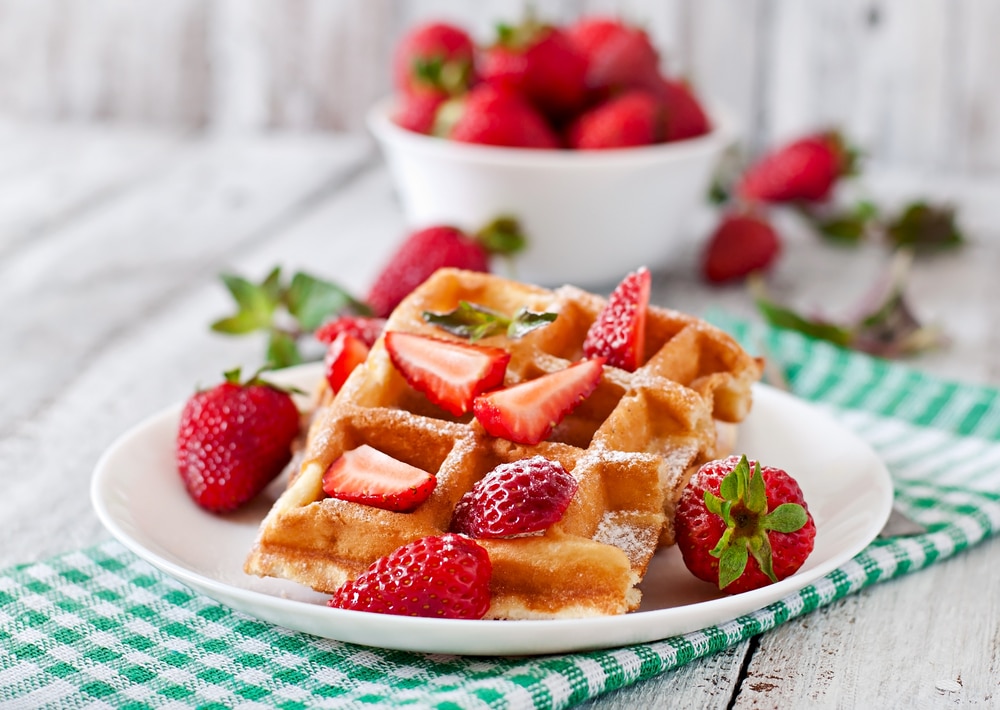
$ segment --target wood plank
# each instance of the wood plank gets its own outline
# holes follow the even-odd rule
[[[114,439],[155,411],[185,399],[198,385],[218,381],[223,371],[239,365],[252,370],[263,363],[264,343],[260,337],[228,338],[209,331],[209,323],[232,311],[232,302],[217,276],[223,270],[257,278],[279,264],[289,273],[298,268],[335,280],[361,293],[391,244],[402,236],[402,223],[384,170],[353,179],[359,151],[353,141],[274,139],[258,146],[195,144],[173,174],[149,186],[129,203],[112,205],[97,225],[74,232],[74,238],[101,242],[102,226],[122,231],[134,212],[173,212],[179,193],[205,195],[205,206],[182,216],[175,232],[164,225],[149,236],[167,244],[143,247],[150,254],[140,262],[119,243],[107,246],[117,250],[115,273],[123,275],[112,287],[94,288],[104,275],[87,260],[72,257],[63,267],[81,287],[48,299],[40,295],[29,310],[35,317],[67,306],[70,298],[80,301],[84,326],[72,338],[83,341],[79,347],[53,348],[42,325],[20,324],[19,341],[33,347],[20,353],[53,382],[40,382],[28,367],[19,369],[5,345],[0,349],[5,387],[17,387],[33,406],[13,405],[22,415],[0,427],[0,471],[30,472],[5,480],[7,495],[0,497],[0,515],[12,544],[0,546],[0,566],[22,562],[91,544],[109,537],[90,508],[87,490],[93,465]],[[235,177],[240,180],[242,218],[213,204],[232,201]],[[59,491],[48,498],[31,494],[40,490]],[[328,189],[331,180],[344,179],[338,190]],[[57,527],[36,525],[38,520],[58,521]],[[163,279],[154,266],[165,257]],[[134,278],[123,277],[127,268],[137,269]]]
[[[991,562],[1000,554],[1000,540],[993,539],[959,556],[903,578],[877,585],[787,624],[762,637],[761,643],[751,662],[733,708],[786,707],[891,707],[926,708],[994,706],[1000,696],[1000,639],[997,628],[983,620],[1000,618],[1000,599],[986,591],[995,587],[995,571]]]
[[[959,171],[977,174],[996,170],[1000,164],[1000,84],[996,69],[1000,64],[1000,43],[995,42],[995,33],[983,32],[982,28],[1000,26],[1000,5],[990,0],[966,0],[954,5],[954,37],[958,46],[955,52],[957,83],[954,99],[958,113],[953,126],[956,137],[954,167]]]
[[[120,0],[28,0],[0,0],[0,106],[23,118],[85,120],[115,119],[185,127],[203,125],[210,86],[205,69],[208,65],[206,42],[210,4],[194,0],[164,0],[148,6]]]
[[[681,707],[692,710],[713,710],[726,707],[738,688],[742,663],[751,642],[745,641],[707,657],[693,661],[677,669],[604,695],[594,700],[580,705],[580,709],[634,710],[641,708]]]
[[[0,401],[0,431],[5,431],[60,390],[86,361],[105,346],[108,339],[155,310],[164,298],[183,289],[244,247],[269,238],[311,203],[345,179],[371,156],[370,143],[352,138],[274,137],[266,139],[223,138],[192,143],[177,153],[173,162],[135,191],[123,194],[100,209],[93,209],[46,238],[21,249],[18,258],[0,263],[0,301],[20,306],[4,311],[0,367],[6,371]]]
[[[0,153],[6,158],[0,176],[0,258],[9,258],[14,250],[28,242],[44,238],[46,231],[104,201],[110,196],[133,187],[158,170],[183,143],[184,139],[180,134],[123,128],[113,132],[90,126],[62,125],[58,127],[20,124],[17,128],[11,127],[7,144],[0,136]],[[14,154],[9,164],[7,148]]]

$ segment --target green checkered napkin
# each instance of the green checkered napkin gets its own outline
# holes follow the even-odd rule
[[[896,481],[898,505],[930,528],[927,535],[876,541],[852,561],[811,585],[763,609],[715,627],[658,642],[606,651],[523,659],[434,656],[373,649],[320,639],[266,624],[218,604],[163,576],[115,542],[0,572],[0,707],[277,707],[286,708],[402,705],[418,708],[562,708],[677,667],[769,629],[872,584],[920,569],[964,550],[1000,529],[1000,396],[995,389],[946,382],[898,365],[848,352],[792,334],[736,322],[721,323],[752,347],[761,338],[784,365],[798,395],[826,406],[840,421],[871,443],[887,463]]]

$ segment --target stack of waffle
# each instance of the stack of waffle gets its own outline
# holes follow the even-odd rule
[[[311,423],[303,455],[289,485],[265,519],[245,566],[247,573],[291,579],[326,593],[362,572],[378,558],[415,539],[448,531],[455,506],[466,491],[498,464],[540,455],[558,462],[578,480],[579,488],[563,518],[541,534],[505,539],[477,540],[488,551],[493,567],[489,619],[560,618],[620,614],[635,610],[641,601],[638,586],[656,549],[673,543],[673,508],[690,474],[699,464],[729,452],[723,430],[745,418],[751,406],[751,386],[760,376],[760,364],[725,333],[697,318],[667,309],[648,308],[643,364],[632,373],[606,365],[596,391],[559,423],[547,440],[530,447],[490,436],[471,415],[455,418],[412,388],[392,364],[381,338],[337,394],[323,393]],[[456,338],[424,321],[424,312],[449,312],[463,300],[509,315],[521,309],[558,314],[553,322],[515,340],[499,334],[479,341],[512,353],[503,384],[508,386],[560,370],[582,358],[584,338],[607,300],[570,286],[549,290],[480,273],[443,269],[412,293],[391,315],[385,329]],[[342,453],[365,444],[437,476],[433,494],[413,512],[401,513],[327,497],[322,488],[323,473]]]

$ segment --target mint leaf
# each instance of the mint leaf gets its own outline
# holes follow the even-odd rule
[[[285,296],[285,302],[289,312],[296,320],[303,331],[311,332],[321,325],[331,316],[349,308],[359,312],[368,312],[368,308],[356,300],[346,291],[337,285],[298,271],[294,276]]]
[[[257,285],[242,277],[223,273],[221,278],[237,304],[237,312],[232,316],[218,320],[211,325],[212,329],[222,333],[242,334],[269,327],[271,323],[277,303],[264,285]]]
[[[272,330],[268,342],[266,356],[268,369],[280,369],[302,363],[302,359],[298,349],[296,339],[288,333],[277,330]]]
[[[513,339],[518,339],[530,332],[539,328],[543,327],[556,320],[558,314],[551,312],[534,312],[522,307],[512,320],[507,330],[507,335]]]
[[[553,322],[558,314],[546,312],[542,313],[530,311],[525,308],[520,309],[513,318],[483,306],[465,301],[460,301],[457,307],[451,311],[442,313],[426,311],[422,314],[424,321],[455,335],[466,338],[473,342],[492,335],[504,334],[513,339],[517,339],[534,330]]]

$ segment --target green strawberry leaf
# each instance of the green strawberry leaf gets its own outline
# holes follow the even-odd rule
[[[728,521],[731,502],[713,495],[711,492],[706,490],[704,494],[704,500],[707,510],[712,513],[719,516]]]
[[[508,216],[502,216],[493,220],[475,234],[478,242],[491,254],[510,256],[523,250],[526,246],[527,240],[516,218]]]
[[[772,582],[778,582],[777,578],[773,570],[773,559],[772,550],[768,536],[765,531],[760,534],[746,538],[747,547],[750,553],[757,562],[760,569]]]
[[[760,515],[766,514],[768,505],[765,485],[759,463],[755,463],[754,470],[750,473],[747,488],[745,503],[747,509],[751,512]],[[741,459],[740,466],[744,466],[746,460],[745,456]],[[749,469],[748,462],[745,467]]]
[[[844,210],[803,204],[798,206],[800,214],[824,237],[831,241],[843,244],[856,245],[871,237],[878,227],[878,210],[874,202],[862,200],[850,209]]]
[[[920,200],[906,206],[901,214],[885,226],[887,240],[894,246],[905,246],[917,249],[930,249],[953,248],[964,243],[964,236],[957,226],[954,208],[934,206]]]
[[[799,332],[810,337],[831,342],[843,347],[850,347],[852,340],[852,334],[850,330],[841,326],[819,320],[806,318],[787,308],[779,305],[763,297],[758,297],[754,300],[759,311],[770,325]]]
[[[765,516],[763,520],[763,525],[766,529],[784,533],[796,532],[808,523],[808,515],[803,506],[795,503],[783,503]]]
[[[742,544],[734,544],[726,547],[719,557],[719,588],[723,589],[740,577],[745,570],[749,558],[746,545]]]

